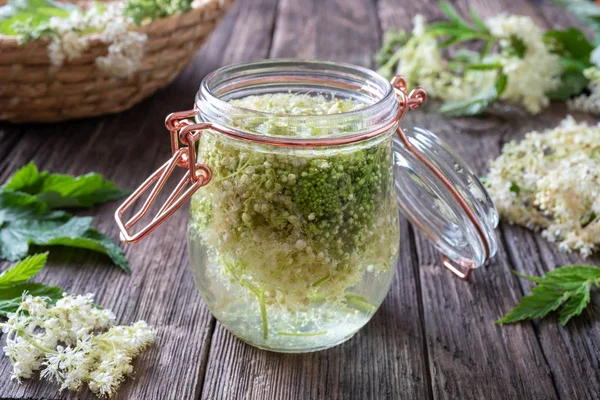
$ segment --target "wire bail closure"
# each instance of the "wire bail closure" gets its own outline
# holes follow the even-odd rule
[[[115,212],[115,219],[120,230],[120,240],[126,243],[136,243],[148,235],[187,201],[196,191],[210,182],[212,174],[208,166],[196,161],[196,143],[200,138],[203,131],[209,129],[239,139],[276,146],[309,147],[329,146],[353,143],[374,137],[395,128],[402,143],[413,155],[429,169],[451,194],[463,210],[474,227],[484,248],[485,261],[490,258],[490,244],[477,217],[467,202],[441,170],[410,142],[400,125],[401,120],[408,110],[414,110],[423,104],[427,97],[425,90],[417,87],[408,93],[407,83],[404,77],[396,76],[390,81],[399,102],[399,110],[397,116],[384,125],[363,133],[333,138],[289,138],[261,136],[212,122],[195,123],[194,119],[199,113],[198,109],[172,113],[166,119],[165,124],[170,133],[172,152],[172,157],[156,171],[133,192]],[[148,214],[170,176],[174,173],[177,166],[187,170],[175,188],[149,224],[136,233],[131,233],[130,229]],[[460,260],[457,264],[444,255],[442,261],[445,268],[464,280],[468,280],[475,265],[473,260]],[[122,215],[149,189],[150,193],[139,211],[125,223]]]
[[[120,240],[126,243],[137,243],[154,230],[166,219],[176,211],[201,187],[209,183],[212,175],[210,168],[206,165],[196,161],[196,149],[195,144],[200,138],[203,130],[212,128],[210,123],[194,124],[188,119],[198,114],[196,110],[169,114],[166,119],[165,124],[171,135],[172,157],[156,171],[133,192],[115,212],[115,219],[120,230]],[[130,229],[142,219],[150,210],[168,179],[177,167],[187,168],[186,172],[170,195],[149,224],[136,233],[131,233]],[[125,223],[123,219],[124,212],[132,206],[144,193],[151,189],[150,194],[139,211]],[[180,140],[184,147],[179,145]]]

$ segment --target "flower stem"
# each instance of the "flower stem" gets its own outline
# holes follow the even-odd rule
[[[268,339],[268,323],[266,311],[266,307],[264,299],[264,292],[261,292],[257,297],[259,303],[261,315],[263,332],[263,339],[266,340]]]
[[[45,354],[50,353],[57,353],[54,350],[40,345],[28,335],[25,331],[21,330],[16,330],[15,333],[21,337],[26,341],[37,349],[45,353]]]

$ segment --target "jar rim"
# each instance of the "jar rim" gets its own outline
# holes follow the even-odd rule
[[[285,145],[325,145],[335,136],[335,143],[328,144],[350,143],[372,138],[388,131],[397,121],[399,107],[394,89],[388,80],[376,72],[367,68],[347,63],[299,59],[271,59],[224,66],[210,73],[203,79],[196,97],[196,108],[200,110],[200,114],[197,118],[207,122],[216,122],[246,133],[246,139],[254,138],[258,142],[264,142],[265,136],[271,139],[284,138]],[[319,90],[333,92],[342,91],[349,95],[359,96],[366,106],[356,110],[332,114],[318,115],[280,114],[266,112],[234,105],[228,102],[232,95],[248,96],[247,91],[258,88],[271,92],[282,92],[286,86],[306,85],[318,93]],[[233,123],[231,115],[242,113],[245,118],[271,118],[285,125],[292,134],[291,136],[268,135],[241,128]],[[322,128],[328,135],[312,137],[295,133],[294,129],[300,132],[302,127]],[[343,123],[354,128],[350,131],[336,132],[326,130],[339,126]]]

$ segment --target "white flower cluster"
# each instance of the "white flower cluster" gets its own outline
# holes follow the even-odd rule
[[[32,296],[24,293],[19,309],[10,315],[6,323],[0,324],[7,336],[3,351],[9,357],[13,367],[12,378],[18,381],[32,377],[35,372],[41,369],[40,377],[60,384],[60,389],[77,390],[86,382],[91,391],[101,396],[109,396],[113,394],[126,376],[132,372],[132,359],[155,340],[155,332],[145,321],[139,321],[131,326],[112,326],[116,316],[110,311],[94,306],[92,294],[74,296],[66,294],[53,306],[48,304],[47,298]],[[103,333],[98,331],[109,329]]]
[[[576,111],[580,111],[593,114],[600,114],[600,68],[596,66],[586,69],[584,72],[584,76],[590,80],[589,86],[590,92],[589,94],[583,94],[567,101],[567,105],[570,110]],[[594,54],[592,52],[592,58],[594,58]]]
[[[500,53],[486,55],[481,63],[499,63],[503,74],[507,76],[507,85],[501,96],[502,100],[523,105],[531,113],[536,113],[549,104],[547,93],[557,88],[560,83],[561,69],[558,56],[552,54],[543,41],[543,31],[528,17],[499,15],[486,21],[493,37],[500,42]],[[426,89],[431,96],[446,101],[466,100],[495,86],[499,70],[467,70],[460,75],[450,71],[449,63],[443,56],[436,36],[427,31],[426,21],[422,15],[416,15],[413,21],[414,26],[411,37],[399,51],[399,61],[397,73],[406,77],[409,87],[420,85]],[[524,53],[521,57],[508,51],[512,38],[516,38],[525,44]]]
[[[521,103],[530,113],[535,114],[539,112],[549,104],[546,94],[558,88],[560,81],[561,68],[559,56],[553,54],[543,41],[544,31],[534,23],[531,17],[511,15],[500,15],[487,19],[486,24],[494,37],[500,39],[501,52],[498,61],[503,65],[502,71],[508,78],[506,87],[500,98],[513,103]],[[514,37],[525,43],[525,51],[523,57],[510,55],[511,41]]]
[[[130,30],[130,25],[127,19],[123,14],[123,2],[114,2],[107,5],[101,5],[95,4],[85,11],[72,11],[67,18],[52,17],[48,25],[53,33],[48,46],[48,54],[53,65],[59,66],[63,64],[65,60],[72,60],[78,58],[88,48],[91,37],[97,37],[103,42],[109,44],[108,55],[96,58],[97,66],[111,76],[118,78],[124,78],[135,72],[140,66],[144,53],[147,35]]]
[[[577,124],[572,117],[568,117],[556,128],[541,133],[532,131],[519,143],[511,142],[505,146],[500,157],[491,163],[491,167],[487,180],[489,191],[501,215],[511,223],[516,223],[535,230],[542,229],[542,235],[552,242],[556,242],[562,251],[576,250],[586,257],[596,250],[600,242],[600,126],[589,126],[584,123]]]

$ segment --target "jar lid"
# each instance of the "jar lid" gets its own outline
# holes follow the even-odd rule
[[[479,267],[497,252],[497,242],[494,230],[498,223],[498,214],[488,193],[470,167],[445,143],[431,132],[423,128],[399,129],[393,140],[394,162],[394,176],[398,203],[402,212],[444,255],[444,266],[462,278],[467,279],[472,269]]]

